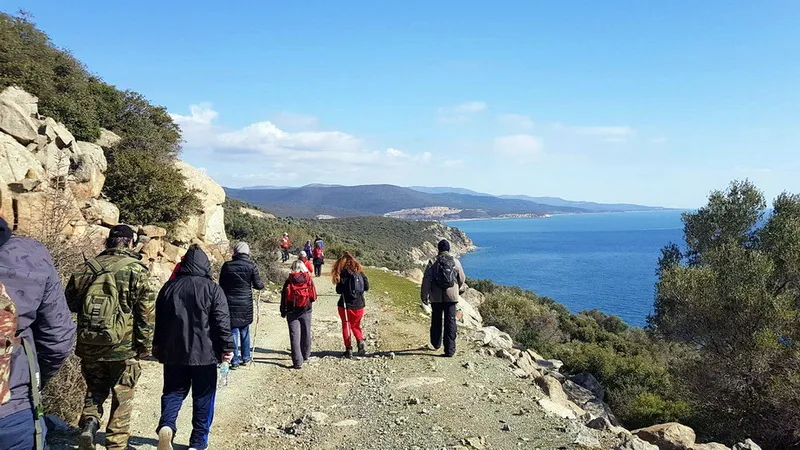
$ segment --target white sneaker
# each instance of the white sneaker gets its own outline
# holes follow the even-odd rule
[[[174,434],[172,429],[167,426],[163,426],[158,432],[158,441],[157,450],[173,450],[172,442]]]

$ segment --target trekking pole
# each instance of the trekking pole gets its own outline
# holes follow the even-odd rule
[[[251,341],[251,358],[253,358],[255,348],[256,340],[258,336],[258,331],[260,320],[260,306],[261,298],[263,291],[259,290],[258,294],[255,300],[256,302],[256,317],[255,332]],[[253,364],[251,359],[250,367],[252,370]]]

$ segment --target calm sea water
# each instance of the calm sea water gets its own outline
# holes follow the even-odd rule
[[[490,279],[501,284],[516,285],[554,299],[575,312],[596,308],[607,313],[618,315],[629,324],[641,326],[652,309],[654,295],[655,273],[661,248],[669,242],[682,243],[682,226],[680,212],[676,211],[570,215],[539,219],[520,219],[461,221],[449,223],[467,233],[480,249],[462,257],[462,264],[469,277]]]

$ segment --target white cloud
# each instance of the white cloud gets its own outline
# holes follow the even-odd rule
[[[497,117],[498,124],[503,127],[512,131],[519,132],[529,131],[533,128],[534,124],[533,120],[529,116],[520,114],[504,114]]]
[[[271,121],[277,126],[288,131],[312,131],[320,129],[320,121],[318,117],[311,115],[288,112],[284,111],[276,114],[272,116]]]
[[[456,105],[438,108],[438,120],[443,123],[463,123],[469,121],[473,116],[486,110],[488,106],[485,102],[479,101],[469,101]]]
[[[409,163],[430,161],[433,157],[431,153],[411,154],[390,148],[386,153],[371,150],[365,142],[357,137],[341,131],[308,131],[290,132],[283,129],[271,121],[257,122],[239,129],[227,130],[215,123],[219,115],[207,104],[190,106],[190,115],[172,114],[173,119],[181,126],[185,143],[184,147],[188,149],[212,154],[216,160],[222,155],[229,157],[221,162],[235,162],[237,156],[248,155],[249,163],[267,166],[272,170],[301,163],[340,164],[335,170],[353,170],[357,167],[395,165],[399,162]]]
[[[516,162],[525,163],[533,162],[539,160],[543,155],[543,146],[541,141],[538,137],[528,134],[516,134],[494,138],[493,149],[496,154],[512,157]]]
[[[556,129],[562,130],[579,135],[599,138],[606,142],[613,143],[620,143],[629,141],[635,137],[636,132],[633,128],[626,126],[572,126],[559,123],[555,124]]]

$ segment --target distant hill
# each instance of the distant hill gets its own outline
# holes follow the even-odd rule
[[[632,204],[620,203],[610,204],[591,202],[566,200],[558,197],[535,197],[523,195],[502,195],[498,198],[525,200],[541,204],[559,207],[573,207],[587,210],[591,212],[617,212],[644,211],[663,210],[666,208]]]
[[[468,189],[463,188],[441,187],[410,186],[408,187],[411,189],[420,192],[432,194],[455,193],[460,194],[480,196],[493,196],[490,194],[482,193]]]
[[[487,218],[506,216],[541,216],[550,214],[590,212],[579,208],[545,205],[526,200],[506,199],[484,195],[472,195],[451,192],[434,194],[417,191],[413,189],[391,185],[333,186],[308,185],[299,188],[269,189],[226,189],[226,193],[231,197],[257,205],[279,216],[302,217],[306,218],[321,215],[329,215],[337,217],[372,216],[386,214],[408,209],[432,207],[444,207],[459,210],[459,212],[441,217],[413,217],[435,219]],[[396,218],[403,214],[394,214]]]

